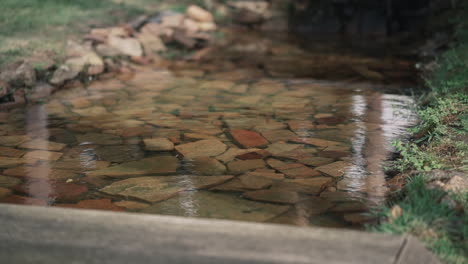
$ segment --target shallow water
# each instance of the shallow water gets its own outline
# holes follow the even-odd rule
[[[311,62],[304,63],[283,44],[268,43],[277,50],[266,59],[271,71],[249,67],[258,64],[258,57],[248,66],[252,58],[245,58],[225,64],[227,53],[222,55],[222,65],[216,60],[204,65],[193,63],[174,63],[170,72],[154,65],[142,67],[133,75],[122,75],[91,83],[88,87],[76,87],[58,92],[46,103],[0,113],[0,202],[162,214],[290,224],[305,226],[329,226],[338,227],[355,226],[369,220],[367,210],[383,201],[386,190],[382,165],[392,152],[391,141],[406,134],[405,129],[416,121],[411,108],[414,103],[409,96],[385,93],[385,86],[359,81],[328,81],[291,76],[295,69],[305,70]],[[295,61],[299,64],[271,65],[278,58]],[[327,64],[337,66],[343,55],[331,54],[336,58]],[[340,71],[343,80],[353,76]]]

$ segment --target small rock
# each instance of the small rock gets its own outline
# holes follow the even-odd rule
[[[13,177],[4,176],[0,175],[0,187],[6,188],[10,188],[20,184],[21,182],[21,180],[17,178]]]
[[[121,38],[113,36],[110,36],[108,42],[109,45],[114,48],[118,50],[124,55],[130,56],[141,57],[143,54],[143,50],[140,43],[137,39],[133,38]]]
[[[82,209],[100,210],[117,211],[123,211],[123,209],[115,204],[114,205],[110,199],[98,199],[96,200],[85,200],[81,201],[76,204],[58,204],[57,206],[69,208]]]
[[[35,139],[30,141],[29,141],[22,144],[18,146],[19,148],[28,149],[46,150],[55,151],[59,151],[66,147],[66,144],[58,143],[40,139]]]
[[[166,175],[175,174],[179,163],[177,158],[170,156],[156,156],[154,157],[147,158],[137,161],[133,161],[110,167],[90,172],[86,175],[93,177],[98,176],[105,176],[117,178],[122,177],[144,175]]]
[[[5,147],[1,147],[0,145],[0,156],[5,157],[19,158],[23,156],[26,152],[25,151],[13,148]]]
[[[115,202],[114,204],[119,207],[124,208],[130,211],[138,211],[146,208],[150,206],[149,204],[141,203],[142,202],[126,201],[118,201],[120,202]]]
[[[201,22],[213,22],[214,20],[214,18],[212,14],[206,10],[200,7],[195,5],[192,5],[188,7],[186,11],[187,16],[194,20]]]

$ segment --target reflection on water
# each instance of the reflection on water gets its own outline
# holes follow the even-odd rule
[[[408,96],[383,93],[385,86],[362,82],[341,82],[283,77],[280,72],[286,65],[269,65],[275,74],[259,74],[258,69],[232,68],[225,60],[216,70],[212,64],[200,64],[201,69],[193,69],[191,65],[173,64],[173,72],[142,66],[134,76],[121,76],[96,82],[87,87],[79,87],[58,92],[46,104],[13,110],[0,117],[1,134],[0,141],[0,188],[9,189],[13,193],[0,198],[0,202],[32,204],[95,209],[220,218],[237,220],[282,223],[304,226],[315,225],[339,227],[357,225],[368,220],[365,212],[386,197],[385,176],[382,165],[393,150],[390,143],[395,139],[405,135],[405,129],[417,122],[411,107],[414,103]]]

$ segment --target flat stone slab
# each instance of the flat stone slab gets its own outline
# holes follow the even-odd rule
[[[436,264],[440,263],[421,243],[411,237],[367,233],[341,229],[303,228],[281,225],[187,218],[129,213],[102,212],[102,211],[10,205],[0,205],[0,224],[5,232],[0,232],[0,262],[9,264],[40,263],[54,264],[73,263],[101,264],[105,263],[120,264],[126,263],[141,264],[152,263],[195,264],[218,263],[235,264],[276,263],[287,264],[291,263],[314,264],[328,263],[333,264]]]
[[[175,174],[178,164],[178,159],[172,156],[156,156],[147,158],[137,161],[128,162],[123,164],[102,169],[94,171],[88,173],[88,176],[94,177],[97,176],[122,177],[132,176],[149,175],[154,175]]]

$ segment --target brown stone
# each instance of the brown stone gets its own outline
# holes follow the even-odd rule
[[[12,191],[9,189],[2,187],[0,187],[0,199],[8,196],[11,195]]]
[[[17,149],[8,147],[0,147],[0,156],[16,158],[19,158],[23,156],[26,152],[22,150]]]
[[[237,174],[243,173],[248,171],[260,168],[265,168],[265,163],[262,159],[259,159],[255,160],[240,160],[231,162],[227,165],[230,173]]]
[[[243,160],[259,159],[263,159],[271,155],[268,151],[262,150],[257,150],[242,154],[236,156],[236,158]]]
[[[224,175],[226,172],[226,167],[216,159],[207,157],[201,157],[197,158],[192,159],[194,160],[188,161],[189,170],[190,169],[194,174],[199,175],[204,175],[208,176],[213,175]]]
[[[243,198],[244,197],[248,199],[266,202],[278,203],[287,204],[293,204],[298,203],[301,199],[301,198],[298,193],[289,191],[273,190],[259,190],[257,191],[247,192],[243,194]]]
[[[73,183],[69,183],[52,181],[31,181],[15,187],[14,188],[16,192],[27,194],[34,197],[52,199],[62,201],[67,201],[75,199],[88,191],[88,189],[86,186]]]
[[[171,151],[174,149],[174,145],[171,141],[166,138],[149,138],[143,140],[145,145],[145,149],[147,150],[154,151]]]
[[[133,161],[110,167],[90,172],[86,175],[93,177],[98,176],[118,177],[122,177],[142,175],[164,175],[175,174],[178,166],[178,159],[172,156],[155,156],[136,161]]]
[[[48,202],[47,201],[35,198],[28,197],[16,195],[11,195],[0,199],[0,203],[19,204],[28,205],[43,206],[47,206],[48,204]]]
[[[296,179],[289,179],[281,181],[274,182],[271,189],[280,190],[285,190],[315,195],[320,193],[324,188],[328,184],[333,180],[327,177],[314,177],[316,178]]]
[[[55,206],[63,207],[79,209],[103,210],[114,211],[122,211],[124,210],[120,207],[116,205],[109,199],[97,199],[95,200],[85,200],[81,201],[76,204],[58,204]]]
[[[33,159],[42,160],[55,161],[59,159],[64,154],[57,152],[55,152],[38,150],[36,151],[32,151],[25,154],[24,157],[26,159]]]
[[[150,206],[149,204],[139,202],[131,201],[118,201],[120,202],[115,202],[114,204],[119,207],[124,208],[130,211],[138,211],[146,208]]]
[[[190,143],[179,145],[175,147],[178,152],[186,158],[208,157],[213,157],[219,155],[224,152],[228,148],[225,144],[218,140],[212,139],[205,139],[207,140],[202,140]]]
[[[252,148],[264,146],[268,144],[268,141],[259,134],[257,132],[246,130],[236,129],[238,130],[232,130],[231,129],[230,134],[236,142],[240,145],[245,148]]]
[[[52,151],[59,151],[66,147],[66,144],[58,143],[40,139],[33,139],[35,140],[28,141],[18,146],[20,147],[18,148],[29,149],[47,150]]]
[[[318,167],[315,169],[326,174],[333,177],[341,177],[345,174],[346,170],[351,164],[347,162],[342,161],[339,161],[332,163]]]

